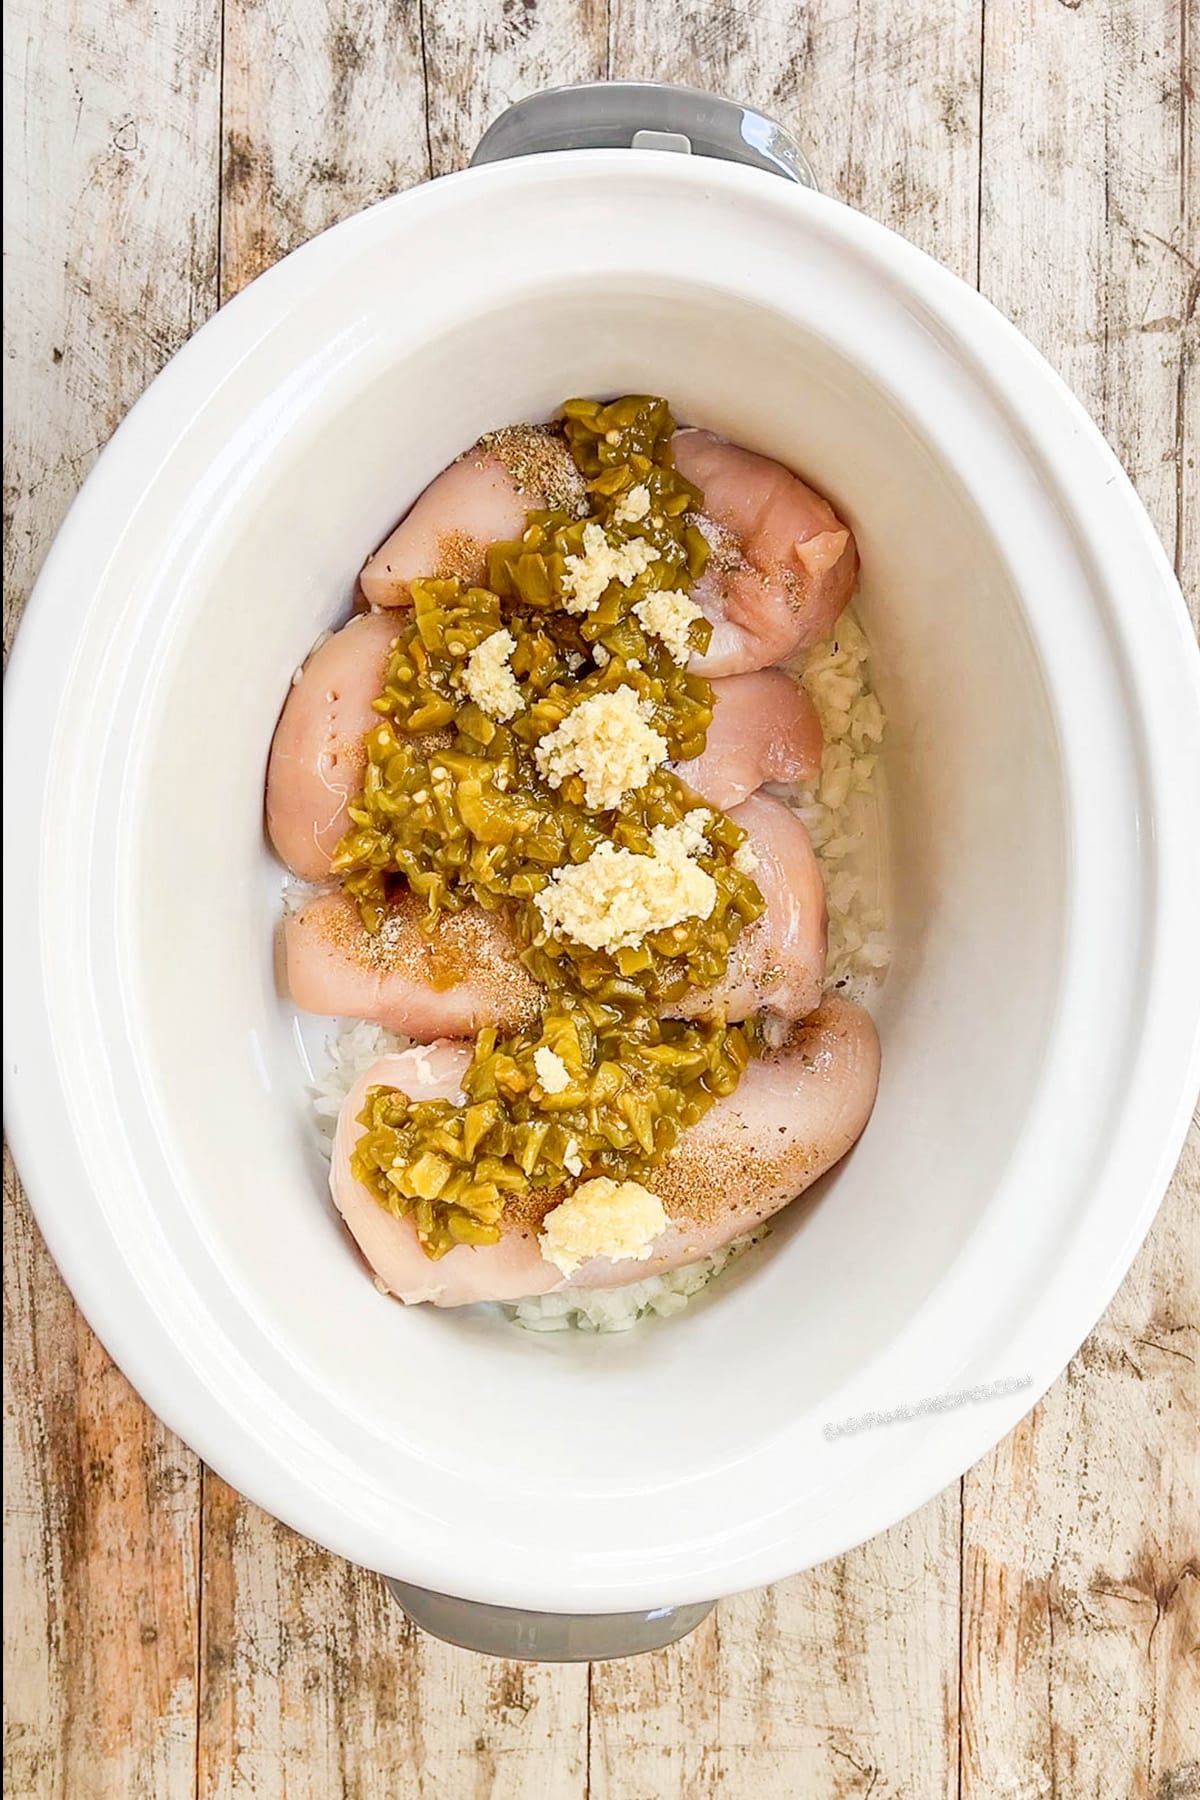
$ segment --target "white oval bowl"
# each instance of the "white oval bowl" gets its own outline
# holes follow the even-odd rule
[[[92,1325],[151,1406],[224,1476],[285,1521],[360,1563],[465,1598],[553,1611],[606,1611],[699,1600],[772,1580],[860,1543],[943,1487],[1004,1434],[1060,1370],[1105,1306],[1146,1230],[1178,1150],[1198,1078],[1200,706],[1196,651],[1173,578],[1144,512],[1101,437],[1041,358],[975,293],[890,232],[827,199],[738,167],[652,153],[592,152],[529,159],[456,175],[371,209],[291,255],[206,325],[154,383],[98,462],[47,560],[10,672],[8,1110],[17,1156],[48,1243]],[[376,1294],[330,1208],[309,1129],[291,1013],[275,992],[269,942],[279,880],[261,834],[262,781],[271,733],[293,666],[346,607],[358,564],[431,476],[487,426],[548,414],[567,393],[665,392],[680,413],[799,467],[851,518],[864,556],[861,610],[885,707],[896,962],[875,1008],[885,1049],[880,1099],[864,1140],[818,1195],[687,1315],[619,1338],[530,1337],[484,1315],[402,1308]],[[1006,1379],[1007,1396],[836,1437],[838,1422]]]

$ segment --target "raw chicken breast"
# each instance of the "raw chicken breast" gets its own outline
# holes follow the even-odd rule
[[[715,710],[702,755],[675,766],[675,772],[708,804],[724,812],[736,806],[766,782],[801,783],[813,781],[820,772],[823,737],[817,711],[807,691],[794,679],[780,670],[764,670],[722,677],[713,682]]]
[[[379,934],[367,934],[352,900],[341,893],[322,894],[284,922],[288,990],[299,1008],[321,1015],[363,1017],[418,1038],[466,1036],[492,1024],[502,1031],[519,1030],[540,1016],[543,993],[519,960],[519,945],[502,912],[488,912],[468,902],[459,912],[441,914],[431,937],[421,927],[425,907],[410,894],[401,894]],[[699,1019],[721,1011],[733,1022],[765,1009],[787,1019],[801,1018],[817,1004],[825,977],[826,911],[822,876],[803,823],[780,801],[761,795],[742,802],[730,815],[745,828],[760,864],[753,873],[767,903],[766,912],[744,930],[734,949],[724,980],[716,988],[691,993],[669,1007],[670,1016]]]
[[[428,1301],[441,1305],[459,1305],[478,1299],[513,1299],[564,1284],[558,1269],[542,1261],[534,1232],[527,1230],[511,1230],[496,1245],[483,1248],[459,1247],[435,1262],[422,1250],[411,1221],[388,1213],[350,1171],[350,1157],[362,1129],[358,1121],[371,1086],[394,1087],[414,1100],[458,1099],[462,1078],[472,1058],[471,1047],[442,1041],[381,1058],[355,1083],[339,1113],[330,1173],[330,1189],[335,1204],[376,1277],[376,1285],[411,1304]]]
[[[439,915],[431,935],[420,929],[425,907],[414,895],[405,892],[392,907],[378,934],[364,929],[355,902],[342,892],[321,894],[283,922],[288,990],[298,1007],[311,1013],[367,1019],[419,1039],[468,1036],[490,1023],[505,1031],[523,1028],[539,1019],[544,994],[520,961],[518,943],[504,914],[472,906]]]
[[[585,495],[585,485],[561,436],[533,426],[515,426],[488,435],[433,480],[393,532],[368,561],[359,578],[362,592],[373,607],[389,607],[408,603],[413,579],[457,577],[469,584],[483,583],[486,570],[486,551],[492,543],[518,539],[525,529],[527,512],[557,505],[576,511]]]
[[[700,524],[712,547],[709,563],[692,595],[714,627],[708,651],[689,660],[691,671],[711,677],[761,669],[780,662],[826,635],[850,598],[859,564],[852,535],[825,500],[780,464],[732,444],[705,430],[677,431],[672,441],[678,471],[704,492],[704,512]]]
[[[409,1303],[427,1302],[448,1307],[483,1301],[513,1300],[562,1288],[614,1287],[699,1261],[769,1218],[842,1158],[862,1133],[874,1104],[879,1072],[879,1043],[870,1015],[846,1001],[828,1000],[793,1032],[786,1045],[752,1062],[734,1094],[716,1103],[648,1180],[672,1220],[649,1259],[614,1263],[602,1259],[586,1264],[568,1284],[557,1268],[541,1258],[536,1232],[544,1215],[564,1197],[564,1190],[529,1197],[525,1216],[494,1247],[457,1247],[436,1262],[425,1257],[410,1221],[387,1213],[349,1170],[367,1089],[377,1085],[394,1086],[414,1098],[454,1098],[471,1053],[464,1047],[437,1044],[379,1060],[356,1083],[340,1113],[330,1175],[332,1197],[382,1288]]]
[[[361,790],[366,757],[363,735],[380,721],[371,704],[383,690],[396,624],[387,615],[369,614],[357,618],[329,637],[308,659],[299,680],[291,687],[272,741],[266,788],[266,811],[269,836],[280,859],[302,880],[317,881],[328,875],[332,855],[347,827],[346,806]]]
[[[781,801],[757,794],[731,810],[730,816],[747,831],[750,844],[760,862],[752,874],[766,901],[766,911],[744,929],[731,954],[724,980],[714,988],[689,995],[669,1009],[674,1016],[697,1019],[722,1011],[734,1022],[762,1009],[789,1019],[802,1019],[819,1001],[825,977],[827,919],[825,893],[820,867],[803,823]]]

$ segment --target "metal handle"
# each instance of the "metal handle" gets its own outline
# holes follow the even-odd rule
[[[487,129],[471,160],[471,166],[545,152],[597,148],[643,148],[703,155],[745,164],[812,188],[817,186],[810,164],[799,145],[777,121],[748,107],[701,90],[659,83],[598,81],[544,91],[512,105]]]
[[[384,1578],[387,1586],[404,1611],[426,1632],[460,1648],[509,1659],[548,1662],[598,1661],[630,1656],[664,1648],[692,1631],[713,1608],[713,1602],[627,1613],[588,1615],[563,1615],[532,1612],[467,1601],[409,1585],[394,1578]]]

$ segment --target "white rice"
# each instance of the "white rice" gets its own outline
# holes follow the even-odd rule
[[[281,889],[281,896],[284,915],[288,916],[301,910],[313,899],[323,893],[333,891],[328,883],[310,883],[289,873],[284,878]]]
[[[363,1021],[347,1021],[327,1042],[328,1065],[311,1089],[314,1115],[320,1147],[327,1158],[331,1155],[338,1115],[344,1101],[357,1079],[382,1056],[409,1048],[411,1040],[374,1023]]]
[[[851,608],[846,610],[831,638],[817,645],[792,667],[815,702],[825,738],[820,777],[814,787],[782,793],[805,823],[824,872],[829,916],[827,987],[862,998],[884,976],[889,957],[886,935],[885,851],[877,765],[885,727],[884,713],[871,682],[868,642]],[[566,1290],[504,1306],[503,1315],[526,1330],[546,1333],[571,1329],[606,1333],[626,1331],[644,1317],[670,1318],[681,1312],[712,1280],[766,1234],[762,1231],[734,1242],[700,1262],[615,1289]],[[325,1155],[329,1156],[341,1104],[357,1078],[380,1056],[406,1048],[412,1041],[369,1022],[349,1021],[327,1041],[328,1066],[312,1090],[316,1126]],[[285,892],[285,906],[301,905],[314,890],[292,881]],[[791,1026],[780,1020],[779,1037],[784,1038]]]
[[[627,1331],[645,1315],[667,1319],[684,1310],[694,1296],[766,1233],[734,1240],[703,1261],[617,1288],[565,1290],[503,1306],[506,1317],[529,1331],[547,1332],[571,1329],[604,1333]]]
[[[852,609],[846,609],[832,637],[815,646],[794,668],[816,705],[825,738],[820,777],[815,786],[785,795],[806,825],[824,873],[829,917],[827,986],[862,997],[883,975],[890,957],[886,935],[885,854],[878,763],[885,727],[883,709],[870,680],[869,645]]]

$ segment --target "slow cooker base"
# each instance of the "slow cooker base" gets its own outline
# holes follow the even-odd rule
[[[541,1613],[467,1601],[423,1589],[387,1576],[385,1583],[406,1614],[426,1632],[459,1648],[510,1659],[543,1662],[573,1662],[611,1660],[662,1649],[687,1635],[713,1610],[713,1601],[634,1612],[587,1615]]]

